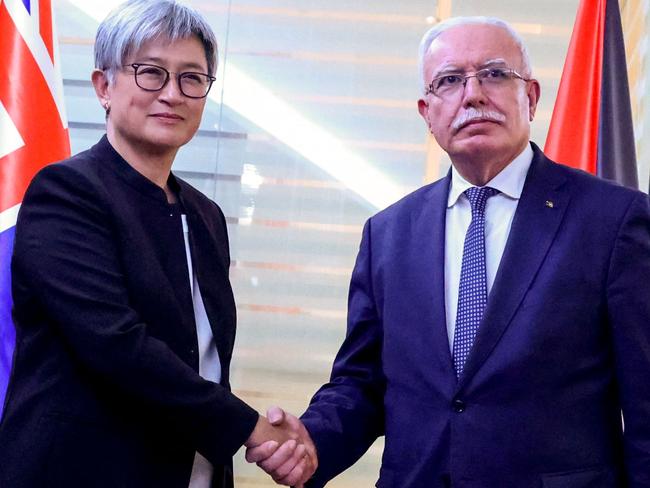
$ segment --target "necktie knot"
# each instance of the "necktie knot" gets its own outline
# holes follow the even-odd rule
[[[473,215],[477,213],[484,214],[486,205],[488,198],[499,193],[499,190],[489,187],[471,187],[464,192],[468,199],[470,203]]]

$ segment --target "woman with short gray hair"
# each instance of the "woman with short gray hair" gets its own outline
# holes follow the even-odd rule
[[[120,487],[219,488],[233,486],[232,455],[243,445],[257,445],[266,440],[287,441],[286,428],[274,426],[231,392],[228,377],[235,332],[235,305],[228,275],[230,261],[225,217],[218,206],[170,171],[178,149],[192,139],[198,129],[217,66],[217,44],[211,28],[199,13],[172,0],[132,0],[118,7],[98,27],[92,81],[98,98],[106,113],[107,134],[90,149],[41,171],[33,180],[24,199],[17,222],[12,268],[17,344],[0,434],[0,486],[16,488],[65,487]]]

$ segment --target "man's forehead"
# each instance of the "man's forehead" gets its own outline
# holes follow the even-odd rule
[[[504,28],[490,24],[466,24],[455,26],[445,31],[433,41],[425,57],[425,66],[428,71],[443,69],[447,66],[457,66],[462,68],[466,66],[477,67],[483,65],[490,64],[495,61],[502,61],[506,64],[520,65],[521,61],[521,53],[514,39]]]

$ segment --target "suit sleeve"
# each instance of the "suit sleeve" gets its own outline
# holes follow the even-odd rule
[[[382,371],[381,356],[383,337],[382,326],[373,292],[371,244],[371,221],[365,225],[360,249],[352,275],[349,294],[347,335],[336,357],[329,382],[316,393],[302,419],[316,445],[319,459],[319,469],[307,486],[319,487],[357,461],[376,439],[384,433],[384,415],[383,400],[385,388],[385,379]]]
[[[148,327],[130,305],[125,278],[112,230],[112,216],[92,183],[75,170],[63,165],[54,165],[41,172],[32,183],[23,202],[18,220],[12,268],[14,279],[14,295],[21,314],[43,313],[77,363],[116,392],[115,398],[124,398],[124,405],[135,405],[152,412],[152,418],[160,419],[160,429],[183,434],[212,462],[222,464],[227,462],[252,432],[258,417],[255,411],[220,385],[205,380],[172,351],[166,343],[148,334]]]
[[[639,194],[630,205],[622,222],[612,254],[608,276],[607,299],[609,318],[612,326],[619,392],[624,421],[624,450],[627,485],[631,488],[650,487],[650,280],[650,210],[647,196]]]

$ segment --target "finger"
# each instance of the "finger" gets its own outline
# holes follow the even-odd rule
[[[296,447],[290,458],[280,465],[275,469],[272,477],[275,479],[282,479],[289,475],[296,466],[300,463],[302,459],[306,454],[306,450],[304,445],[301,444]]]
[[[280,445],[277,441],[272,440],[263,443],[258,446],[253,447],[246,449],[245,457],[247,462],[252,463],[257,463],[264,460],[268,458],[276,452]]]
[[[303,456],[300,460],[286,477],[275,480],[275,481],[284,485],[299,487],[303,485],[311,476],[313,472],[308,456]]]
[[[275,406],[271,406],[267,411],[267,418],[269,422],[273,425],[278,425],[282,423],[285,419],[285,413],[282,408]]]
[[[264,459],[257,463],[260,468],[273,476],[273,474],[279,466],[281,466],[291,458],[297,446],[297,442],[294,440],[288,440],[281,445],[272,455],[265,459]]]

